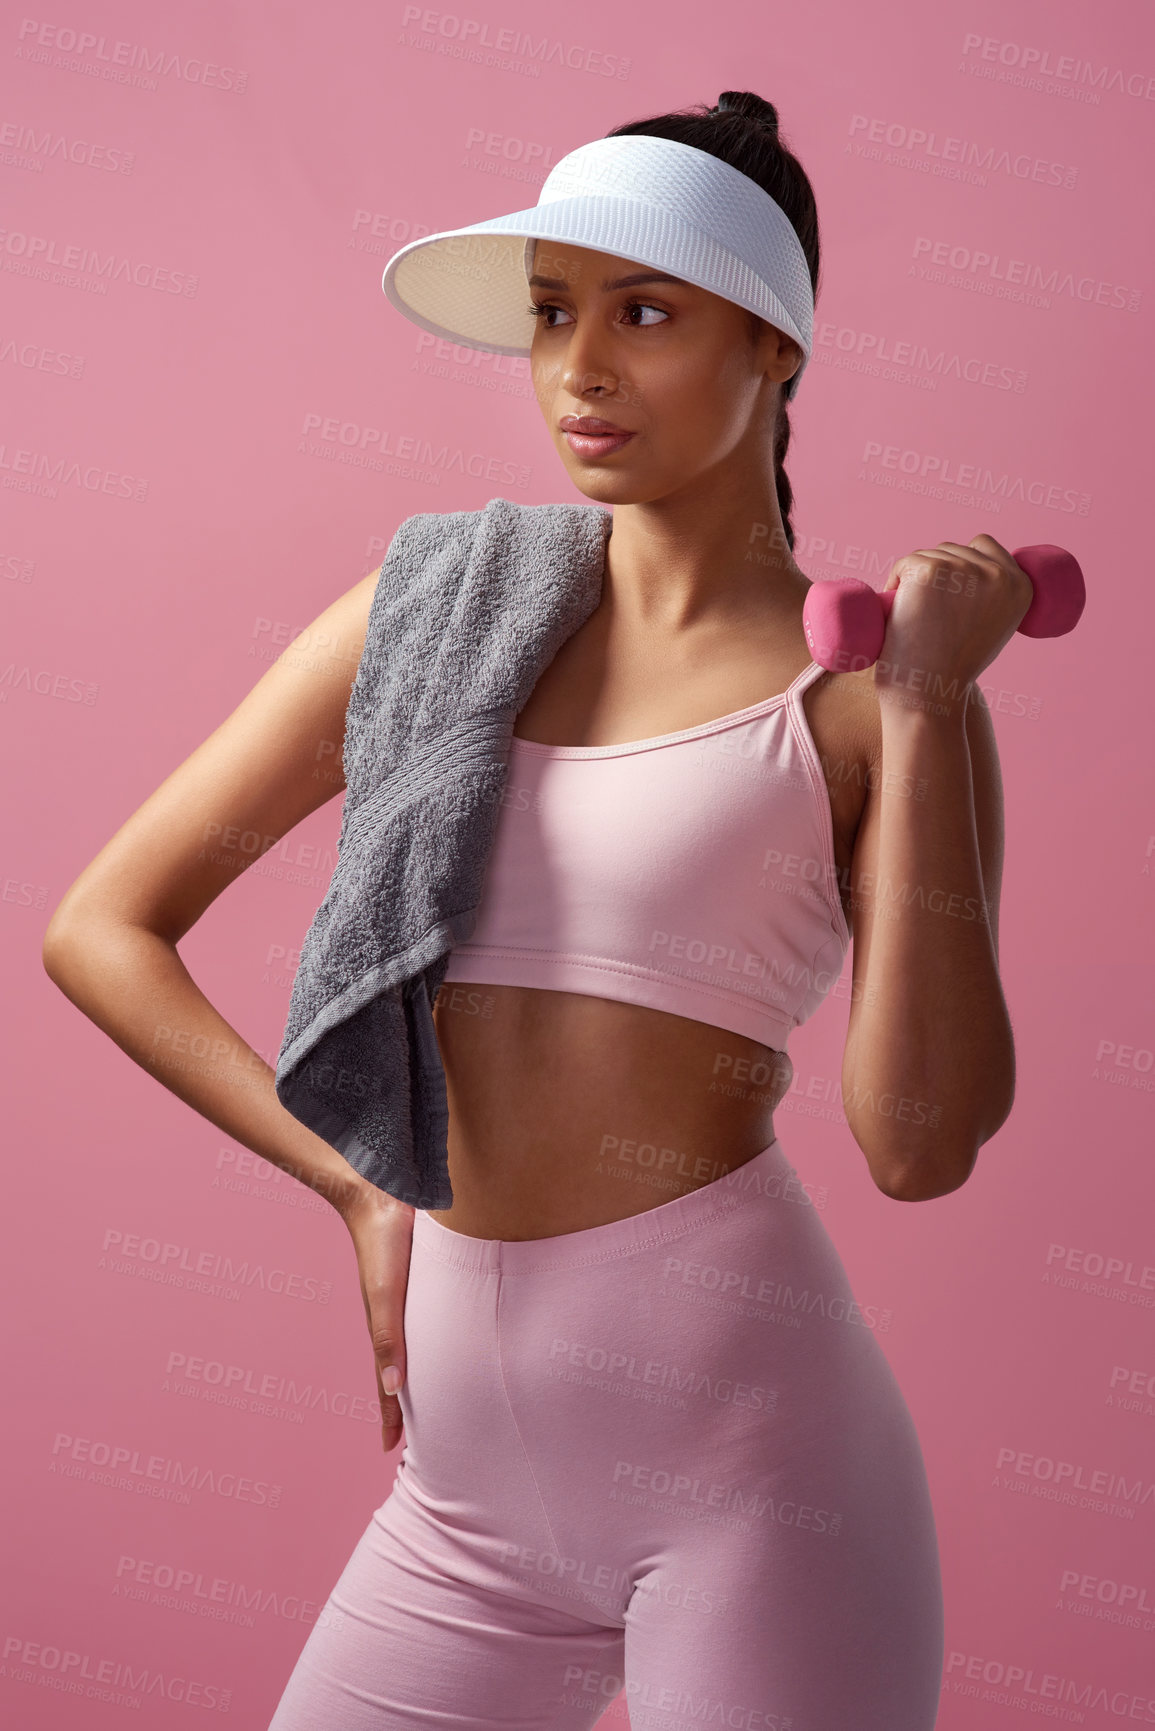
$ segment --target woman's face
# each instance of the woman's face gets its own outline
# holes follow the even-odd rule
[[[720,296],[637,262],[587,248],[537,241],[528,298],[537,309],[530,362],[535,393],[559,453],[577,489],[605,504],[646,502],[664,497],[728,464],[748,462],[773,492],[772,438],[779,388],[800,366],[803,353],[794,340],[762,321],[755,341],[748,312]],[[569,436],[560,424],[567,417],[597,417],[633,435],[623,442],[594,445]]]

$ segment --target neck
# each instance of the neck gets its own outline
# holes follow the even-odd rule
[[[711,615],[741,613],[780,600],[784,607],[796,608],[810,585],[787,544],[776,496],[757,489],[721,496],[713,479],[708,492],[681,492],[656,500],[614,506],[612,532],[607,549],[604,599],[619,613],[651,627],[678,630],[702,623]]]

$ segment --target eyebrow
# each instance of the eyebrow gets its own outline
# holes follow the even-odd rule
[[[600,286],[603,292],[613,292],[624,288],[643,284],[661,282],[680,284],[685,280],[663,273],[653,273],[643,272],[603,281]],[[564,281],[535,274],[529,278],[529,285],[564,291],[570,286]]]

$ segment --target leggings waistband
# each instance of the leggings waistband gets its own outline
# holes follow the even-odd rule
[[[657,1244],[683,1236],[740,1207],[752,1195],[782,1196],[783,1181],[798,1177],[777,1138],[749,1160],[695,1190],[666,1201],[640,1213],[569,1233],[528,1240],[483,1239],[462,1234],[434,1219],[425,1209],[414,1211],[413,1246],[466,1273],[483,1274],[495,1271],[525,1274],[594,1265],[613,1258],[642,1252]]]

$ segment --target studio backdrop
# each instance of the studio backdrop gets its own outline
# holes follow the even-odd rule
[[[1007,820],[999,956],[1018,1058],[1015,1107],[960,1190],[914,1207],[879,1192],[844,1120],[839,1083],[852,964],[821,1014],[791,1042],[795,1076],[775,1122],[851,1276],[861,1309],[830,1324],[874,1330],[910,1403],[925,1453],[939,1531],[946,1609],[942,1731],[1031,1724],[1155,1724],[1155,1090],[1151,470],[1155,32],[1143,6],[812,4],[554,8],[491,0],[469,7],[221,1],[188,9],[102,0],[45,15],[10,8],[0,27],[0,456],[4,779],[0,919],[4,948],[5,1569],[0,1718],[23,1731],[265,1724],[312,1623],[398,1464],[381,1450],[374,1369],[350,1238],[330,1205],[185,1107],[70,1004],[45,974],[40,951],[50,911],[115,830],[236,706],[277,656],[330,656],[302,628],[379,563],[408,515],[579,499],[550,444],[524,359],[458,347],[404,320],[381,294],[383,264],[408,241],[529,205],[559,157],[625,121],[749,88],[769,99],[816,188],[824,250],[811,365],[791,414],[796,559],[813,580],[858,576],[880,588],[900,554],[944,540],[1063,545],[1083,566],[1088,603],[1076,630],[1047,642],[1016,635],[980,679],[998,740]],[[275,1064],[301,942],[335,865],[342,799],[330,756],[335,798],[283,837],[205,835],[204,847],[252,852],[251,864],[180,944],[183,961],[239,1038]],[[189,1066],[242,1062],[225,1041],[186,1053]],[[182,1030],[156,1026],[157,1046],[181,1052]],[[606,1723],[627,1722],[622,1696],[606,1699]]]

